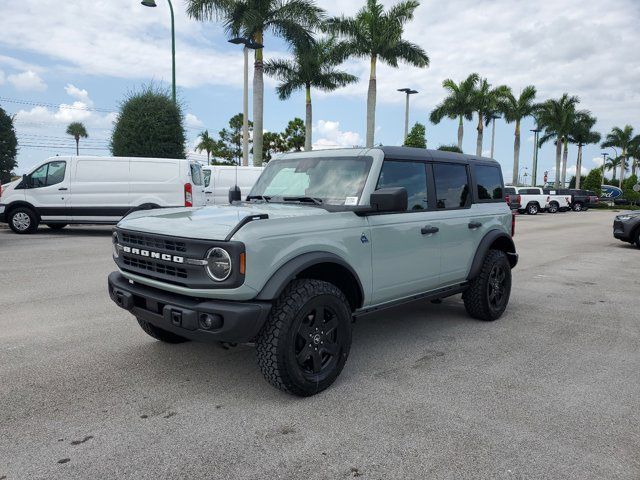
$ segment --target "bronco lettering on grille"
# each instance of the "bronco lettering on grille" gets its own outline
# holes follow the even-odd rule
[[[127,246],[122,247],[123,252],[131,254],[140,256],[153,258],[180,264],[184,263],[184,257],[161,253],[138,248],[134,248]]]

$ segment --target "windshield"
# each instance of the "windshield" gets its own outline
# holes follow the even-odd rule
[[[273,201],[299,201],[304,198],[314,198],[325,204],[340,205],[357,205],[370,169],[372,161],[372,157],[315,157],[309,158],[300,157],[288,159],[275,160],[267,165],[248,197],[264,197]]]

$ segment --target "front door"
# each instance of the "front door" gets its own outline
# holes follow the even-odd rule
[[[385,160],[380,175],[376,188],[405,187],[408,194],[408,208],[406,212],[372,215],[368,217],[371,230],[373,287],[372,303],[378,304],[429,291],[439,286],[441,239],[434,222],[437,218],[437,212],[428,211],[427,176],[426,163],[418,161]]]
[[[25,189],[25,200],[35,206],[43,222],[66,222],[71,219],[70,210],[70,168],[68,168],[66,161],[61,160],[49,162],[39,167],[29,175],[30,188]]]

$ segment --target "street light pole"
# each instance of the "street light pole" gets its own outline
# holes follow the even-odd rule
[[[242,37],[237,37],[229,40],[229,43],[239,45],[239,44],[243,45],[244,64],[243,102],[243,113],[242,150],[243,154],[242,163],[243,166],[248,166],[249,150],[248,114],[248,60],[249,50],[254,49],[252,50],[263,48],[263,45],[253,41],[254,40]]]
[[[397,90],[406,94],[405,116],[404,137],[404,142],[405,144],[408,136],[409,114],[409,99],[410,95],[419,93],[417,92],[419,91],[408,88],[402,88]]]
[[[171,0],[167,0],[170,10],[171,24],[172,46],[172,98],[175,105],[176,102],[176,77],[175,54],[175,27],[174,12]],[[141,3],[143,6],[152,7],[157,7],[155,0],[143,0]]]
[[[606,152],[602,152],[601,155],[603,156],[602,175],[602,179],[601,184],[604,184],[605,176],[605,168],[607,156],[609,156],[611,155]]]
[[[535,187],[537,182],[537,174],[538,152],[538,147],[539,133],[542,129],[537,128],[529,130],[534,133],[534,146],[533,161],[531,179],[532,177],[532,182],[531,186]]]

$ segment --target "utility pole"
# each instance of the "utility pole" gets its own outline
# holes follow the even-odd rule
[[[397,90],[406,94],[405,116],[404,137],[404,142],[405,144],[408,136],[409,114],[409,99],[410,95],[419,93],[417,92],[419,91],[408,88],[402,88]]]

